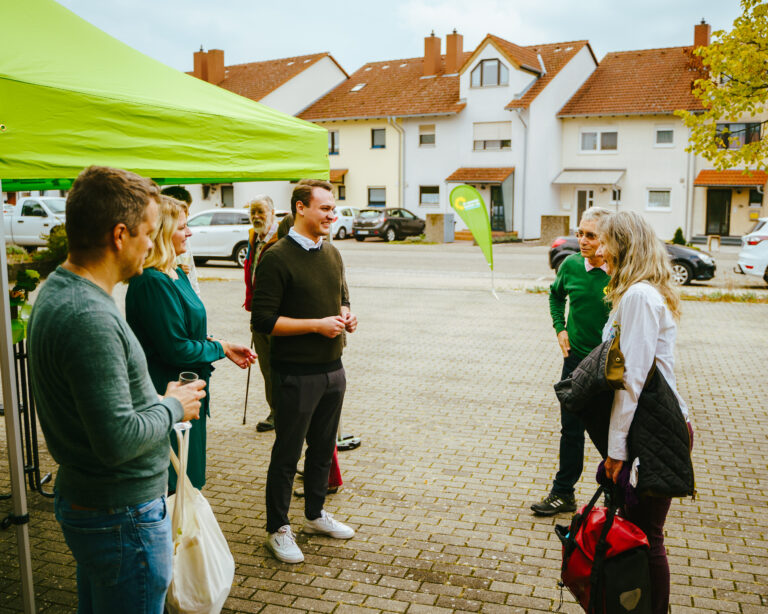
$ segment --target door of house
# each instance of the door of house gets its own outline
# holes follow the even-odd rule
[[[707,192],[706,235],[713,235],[728,236],[729,232],[729,227],[732,191],[729,189],[715,189],[709,188]]]
[[[490,186],[491,208],[491,229],[494,231],[499,231],[506,232],[505,215],[502,190],[500,185]]]
[[[226,208],[230,208],[234,206],[234,189],[232,185],[222,185],[221,190],[222,206]]]
[[[577,225],[579,224],[584,211],[594,205],[594,190],[588,189],[577,189],[576,193],[577,207]]]

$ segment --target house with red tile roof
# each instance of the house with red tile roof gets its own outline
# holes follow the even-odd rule
[[[547,176],[558,172],[561,122],[556,114],[598,65],[587,41],[521,46],[489,34],[472,51],[463,50],[463,37],[454,31],[446,37],[444,54],[441,40],[433,34],[424,39],[424,56],[368,63],[352,74],[348,79],[298,115],[328,128],[330,135],[331,169],[345,169],[339,194],[356,207],[375,206],[404,207],[424,218],[428,213],[451,213],[448,196],[454,186],[465,182],[476,186],[484,196],[494,230],[517,233],[524,238],[537,238],[540,231],[540,217],[558,208],[558,191]]]
[[[558,116],[563,121],[562,168],[550,181],[559,188],[560,214],[570,216],[571,228],[577,227],[579,217],[588,206],[596,205],[615,210],[632,209],[648,217],[661,239],[671,239],[676,229],[682,228],[687,239],[698,236],[703,240],[705,235],[737,236],[748,232],[757,217],[766,213],[762,192],[766,181],[766,173],[754,173],[749,177],[739,170],[717,171],[706,161],[685,150],[688,144],[688,130],[673,112],[679,109],[694,111],[703,108],[691,92],[693,80],[701,77],[700,66],[692,52],[696,47],[709,44],[710,26],[703,22],[694,27],[694,44],[688,46],[608,53],[591,76],[560,110]],[[739,146],[740,139],[760,138],[759,119],[744,118],[741,122],[721,126],[737,136],[727,146]]]
[[[205,52],[202,48],[193,54],[193,70],[188,74],[291,115],[296,115],[348,78],[348,74],[328,52],[307,55],[225,66],[223,50],[212,49]],[[235,182],[227,184],[205,186],[197,185],[185,186],[193,196],[192,213],[214,207],[242,207],[259,194],[267,194],[273,198],[277,209],[289,210],[292,184],[285,181],[271,182]]]

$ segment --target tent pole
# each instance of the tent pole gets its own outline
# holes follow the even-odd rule
[[[23,470],[23,462],[20,435],[15,371],[15,363],[11,332],[9,294],[4,215],[0,215],[0,365],[7,440],[12,494],[12,518],[20,523],[15,525],[17,537],[17,550],[19,562],[23,603],[25,614],[33,614],[35,610],[34,590],[29,539],[26,494]],[[0,193],[2,193],[2,183],[0,179]]]

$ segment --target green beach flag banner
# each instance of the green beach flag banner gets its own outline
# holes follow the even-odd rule
[[[450,204],[469,229],[478,245],[481,249],[491,271],[492,275],[492,291],[495,297],[498,298],[493,287],[493,257],[490,219],[481,194],[474,188],[464,183],[455,187],[450,194]]]

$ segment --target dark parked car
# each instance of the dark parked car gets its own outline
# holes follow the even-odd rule
[[[384,208],[380,209],[368,208],[360,211],[353,224],[354,237],[358,241],[363,241],[369,236],[380,237],[387,241],[393,241],[408,236],[421,235],[424,231],[426,222],[404,208]]]
[[[671,260],[674,281],[681,285],[686,285],[695,280],[708,280],[714,278],[716,267],[715,262],[708,253],[676,244],[664,243]],[[568,237],[558,237],[552,244],[549,254],[550,267],[556,271],[566,257],[579,251],[577,237],[570,236]]]

